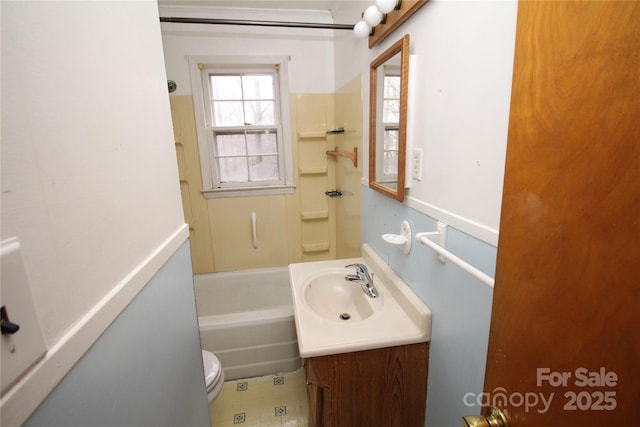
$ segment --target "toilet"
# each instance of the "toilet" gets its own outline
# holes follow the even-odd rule
[[[202,354],[206,387],[208,395],[208,399],[209,403],[213,402],[220,392],[224,384],[224,374],[219,360],[213,353],[203,350],[202,349]]]

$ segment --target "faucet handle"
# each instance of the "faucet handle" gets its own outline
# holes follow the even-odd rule
[[[368,272],[366,265],[358,263],[353,263],[355,264],[351,264],[344,266],[347,268],[351,267],[355,267],[357,272],[362,273],[364,274]]]

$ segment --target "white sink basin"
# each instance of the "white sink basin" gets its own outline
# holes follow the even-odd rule
[[[359,284],[345,280],[345,276],[354,273],[354,269],[338,268],[329,268],[309,276],[302,286],[304,296],[303,300],[307,307],[319,316],[332,321],[341,322],[357,322],[368,318],[379,311],[382,307],[383,297],[372,298],[365,294]]]
[[[350,352],[430,341],[431,329],[431,311],[377,254],[367,245],[363,245],[361,258],[290,264],[289,269],[299,350],[302,357],[310,357]],[[345,268],[346,265],[355,263],[365,264],[370,273],[374,273],[374,284],[378,292],[378,298],[370,298],[357,283],[344,280],[346,275],[355,273],[354,268]]]

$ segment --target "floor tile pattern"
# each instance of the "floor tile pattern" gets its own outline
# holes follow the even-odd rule
[[[226,382],[218,398],[211,404],[209,409],[212,427],[308,427],[308,408],[306,396],[304,369],[293,372]]]

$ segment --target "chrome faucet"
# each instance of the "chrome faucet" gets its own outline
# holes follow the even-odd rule
[[[345,280],[349,281],[356,282],[361,285],[362,290],[370,297],[375,299],[378,295],[378,291],[374,286],[373,277],[373,273],[369,274],[367,267],[363,264],[351,264],[344,266],[347,268],[351,267],[355,267],[356,271],[356,274],[349,274],[345,276]]]

